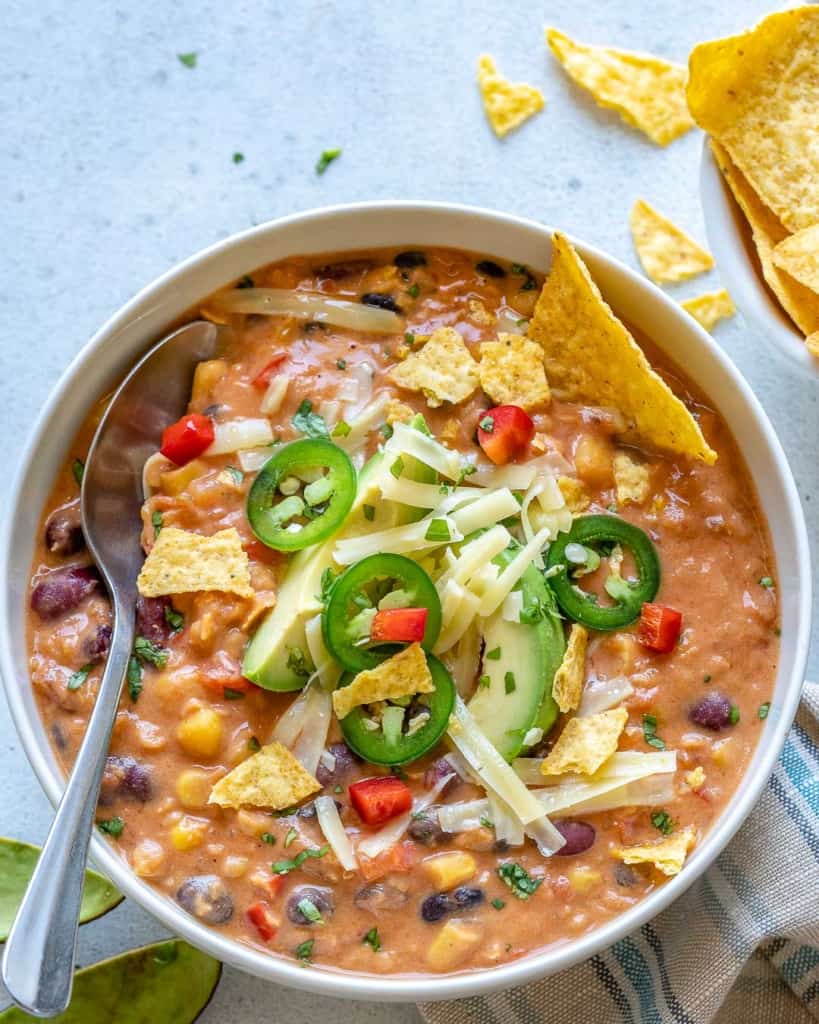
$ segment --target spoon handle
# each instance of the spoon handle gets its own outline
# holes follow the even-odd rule
[[[46,841],[6,942],[2,965],[2,979],[11,996],[20,1007],[37,1017],[51,1017],[65,1010],[71,997],[78,923],[89,841],[112,730],[134,638],[133,607],[124,606],[115,599],[113,635],[106,664],[86,732]]]

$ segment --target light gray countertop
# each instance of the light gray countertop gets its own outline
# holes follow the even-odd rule
[[[543,25],[550,22],[583,40],[643,49],[683,62],[696,41],[737,31],[770,8],[770,0],[554,0],[547,5],[493,0],[399,3],[250,0],[216,2],[5,0],[0,55],[0,221],[4,245],[0,261],[0,401],[4,438],[0,458],[3,479],[9,479],[28,428],[61,371],[94,330],[140,287],[184,257],[235,231],[287,213],[332,203],[375,198],[438,199],[484,205],[543,220],[584,238],[636,267],[626,216],[635,197],[642,195],[704,242],[697,183],[701,136],[695,131],[659,150],[572,86],[544,48]],[[718,341],[739,365],[762,401],[789,455],[814,539],[819,525],[819,462],[816,448],[819,388],[778,364],[739,316],[716,329]],[[229,969],[202,1021],[249,1024],[266,1020],[401,1023],[417,1020],[414,1008],[336,1002],[272,986]],[[0,769],[4,778],[0,832],[37,842],[43,838],[51,815],[2,705],[0,712]],[[547,110],[500,144],[483,119],[475,82],[475,62],[481,52],[493,53],[503,74],[541,86],[547,98]],[[161,928],[128,902],[81,932],[80,961],[85,964],[160,936]],[[320,151],[339,145],[344,153],[321,178],[313,172]],[[717,272],[671,291],[678,298],[717,286]],[[196,69],[184,68],[175,55],[193,50],[200,54]],[[815,641],[810,670],[817,676],[819,648]]]

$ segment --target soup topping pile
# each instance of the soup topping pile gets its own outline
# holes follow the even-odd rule
[[[724,423],[606,305],[586,266],[566,239],[556,234],[546,283],[526,266],[441,248],[282,260],[208,299],[200,313],[225,327],[223,355],[197,366],[189,408],[146,464],[137,632],[100,800],[98,822],[133,867],[193,915],[234,937],[307,963],[382,973],[438,972],[491,966],[587,932],[675,875],[737,786],[767,714],[777,653],[776,589],[765,531],[747,475]],[[85,556],[77,494],[83,464],[77,457],[56,480],[31,583],[31,675],[56,750],[69,766],[82,736],[111,636],[110,609],[99,577]],[[96,426],[93,418],[76,444],[80,453]]]

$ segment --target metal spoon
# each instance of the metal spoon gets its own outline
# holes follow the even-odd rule
[[[144,556],[141,546],[142,469],[147,458],[157,450],[163,429],[180,417],[187,407],[195,364],[217,354],[220,331],[212,324],[200,320],[176,331],[154,346],[134,367],[115,394],[95,434],[85,466],[81,498],[83,526],[87,546],[105,582],[112,602],[113,632],[107,660],[87,729],[46,841],[7,940],[2,962],[2,980],[17,1005],[37,1017],[52,1017],[64,1011],[70,1002],[79,914],[89,840],[113,725],[134,640],[136,581]]]

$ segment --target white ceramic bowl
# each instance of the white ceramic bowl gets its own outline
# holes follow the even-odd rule
[[[611,306],[665,349],[715,402],[730,425],[749,466],[769,525],[779,570],[782,620],[786,622],[773,706],[749,771],[722,816],[697,848],[682,873],[627,912],[580,939],[494,969],[446,976],[390,978],[303,967],[229,940],[202,924],[134,875],[113,849],[96,833],[92,840],[92,858],[118,887],[178,935],[225,962],[273,981],[328,995],[383,1001],[448,999],[508,988],[565,969],[615,942],[654,916],[680,895],[717,856],[755,804],[776,761],[797,707],[808,649],[811,580],[806,529],[791,473],[773,429],[747,384],[706,332],[659,289],[600,251],[578,242],[578,247]],[[538,223],[479,209],[433,203],[387,202],[336,207],[288,217],[234,236],[185,261],[139,293],[92,338],[64,374],[35,425],[10,497],[0,552],[0,664],[10,706],[23,746],[49,799],[57,804],[63,783],[35,706],[27,670],[25,619],[30,566],[39,515],[68,446],[93,402],[124,374],[137,357],[187,310],[220,286],[267,263],[295,254],[391,245],[444,245],[477,251],[545,270],[549,262],[551,230]]]
[[[778,356],[802,374],[819,382],[819,361],[808,352],[804,338],[778,303],[762,277],[747,222],[722,175],[706,137],[704,141],[700,172],[700,190],[708,240],[725,286],[756,334],[762,337]]]

